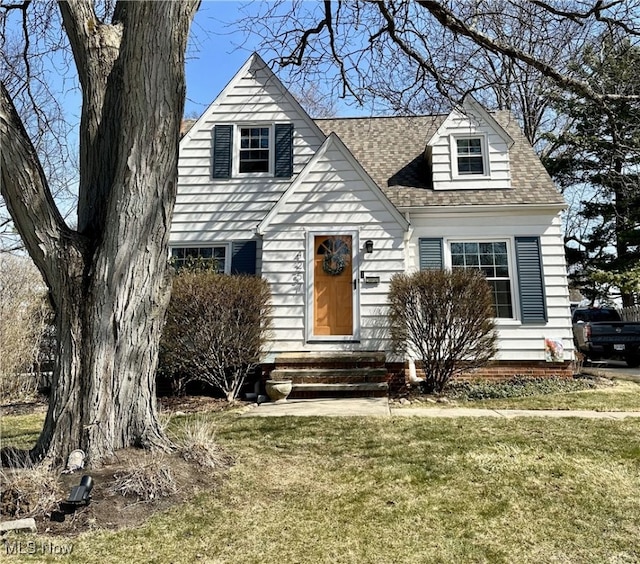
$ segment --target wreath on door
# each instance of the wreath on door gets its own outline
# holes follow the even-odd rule
[[[331,275],[338,275],[342,273],[346,265],[346,262],[342,255],[338,253],[326,253],[323,260],[323,271]]]
[[[324,241],[321,245],[319,250],[324,256],[322,266],[325,273],[335,276],[340,275],[345,269],[347,262],[347,258],[350,252],[349,246],[342,238],[332,238]]]

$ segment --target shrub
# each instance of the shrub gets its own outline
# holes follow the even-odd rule
[[[33,374],[35,366],[38,362],[41,342],[50,322],[51,311],[46,299],[46,289],[43,281],[34,264],[28,258],[0,253],[0,377],[4,399],[18,399],[32,394],[36,389],[37,381]]]
[[[438,270],[426,270],[408,274],[397,274],[392,278],[389,296],[391,333],[395,350],[409,353],[421,360],[425,375],[424,388],[427,393],[441,392],[446,384],[453,376],[466,370],[483,366],[495,355],[497,338],[495,330],[493,301],[490,288],[480,271],[474,270],[456,269],[452,271]]]
[[[216,273],[210,269],[182,269],[174,278],[172,294],[160,348],[160,372],[177,380],[179,389],[183,389],[189,382],[198,381],[210,384],[224,393],[229,402],[235,399],[246,377],[257,366],[266,343],[270,308],[270,292],[266,280],[251,276],[231,276]]]

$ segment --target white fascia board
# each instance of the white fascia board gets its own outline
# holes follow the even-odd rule
[[[445,135],[449,127],[449,123],[455,112],[465,115],[469,113],[475,114],[484,120],[495,133],[500,136],[510,149],[514,145],[514,140],[486,109],[470,95],[468,93],[459,105],[456,105],[447,116],[441,125],[427,142],[426,147],[431,146],[440,138]]]
[[[196,121],[193,125],[180,141],[180,147],[189,140],[191,139],[192,135],[207,118],[220,103],[221,100],[225,99],[228,95],[237,85],[244,76],[248,74],[249,69],[258,56],[257,53],[253,53],[246,61],[207,108]]]
[[[518,204],[496,205],[466,205],[444,206],[419,206],[401,207],[398,209],[404,213],[409,213],[414,217],[437,216],[448,215],[452,216],[459,215],[467,215],[476,214],[485,216],[489,215],[498,216],[505,214],[519,214],[524,215],[537,214],[539,215],[556,214],[562,211],[568,207],[566,203],[558,203],[556,204]]]
[[[462,101],[462,106],[465,108],[470,109],[483,118],[490,126],[505,142],[510,149],[514,145],[514,140],[506,131],[484,107],[468,93]]]
[[[277,215],[300,184],[313,168],[320,158],[326,153],[330,137],[323,142],[319,149],[308,162],[295,179],[272,207],[264,218],[258,224],[256,228],[256,233],[260,235],[264,234],[265,229],[269,226],[273,218]]]
[[[409,223],[403,214],[392,203],[372,179],[340,139],[338,135],[332,132],[312,158],[259,224],[256,229],[257,234],[263,234],[265,230],[274,218],[279,212],[309,173],[314,170],[316,164],[326,153],[333,146],[339,150],[346,159],[350,162],[354,169],[362,178],[373,193],[377,196],[379,200],[391,214],[404,231],[408,230]]]
[[[348,148],[342,141],[338,135],[332,132],[329,137],[336,145],[336,146],[352,165],[354,169],[363,179],[371,190],[394,218],[404,231],[408,229],[410,224],[405,216],[391,201],[370,176],[360,163],[354,156]]]
[[[299,114],[303,119],[308,127],[322,140],[326,137],[319,127],[310,117],[294,96],[287,89],[258,53],[254,52],[241,67],[214,100],[203,113],[180,141],[181,146],[186,140],[191,138],[191,134],[197,130],[201,122],[205,121],[212,112],[236,87],[244,77],[250,74],[250,69],[255,65],[269,75],[269,78],[280,92],[282,96],[286,97],[288,102],[296,108]]]

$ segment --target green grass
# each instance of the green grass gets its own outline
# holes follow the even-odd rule
[[[523,419],[512,420],[475,419],[335,418],[239,418],[237,414],[210,415],[216,423],[218,439],[238,460],[219,490],[157,516],[137,528],[118,532],[89,532],[71,540],[55,539],[55,543],[73,542],[72,557],[39,557],[38,561],[95,563],[112,562],[311,563],[544,562],[640,562],[639,534],[640,492],[640,420]],[[171,423],[178,430],[183,417]]]
[[[556,391],[552,393],[541,393],[519,397],[502,397],[482,399],[453,399],[451,403],[439,403],[415,402],[405,408],[409,409],[413,407],[453,407],[499,409],[568,410],[621,411],[640,411],[640,384],[631,381],[615,380],[592,389],[569,391]]]
[[[615,381],[613,386],[588,390],[568,392],[513,398],[501,398],[461,402],[459,405],[463,407],[484,407],[494,409],[543,409],[576,410],[617,411],[640,411],[640,384],[627,381]]]
[[[11,416],[0,416],[0,448],[7,446],[12,446],[21,449],[29,449],[35,444],[44,421],[45,415],[43,412],[34,414]]]

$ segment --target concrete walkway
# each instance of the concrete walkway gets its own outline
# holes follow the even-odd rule
[[[252,407],[241,415],[242,417],[323,416],[343,417],[347,416],[384,417],[429,417],[433,418],[476,417],[510,418],[521,417],[575,417],[593,419],[607,419],[618,420],[628,418],[640,418],[640,412],[606,412],[575,410],[507,410],[449,407],[445,408],[435,407],[414,407],[390,408],[387,398],[344,398],[337,399],[326,398],[320,399],[289,400],[282,403],[266,403]]]
[[[388,399],[383,397],[379,398],[348,398],[332,399],[334,398],[288,400],[282,403],[265,403],[253,407],[241,415],[245,417],[312,416],[370,416],[389,417],[391,414]]]
[[[630,417],[640,418],[640,412],[605,412],[581,410],[519,410],[464,408],[409,408],[391,409],[391,416],[412,417],[442,417],[446,418],[461,417],[491,417],[498,418],[537,417],[564,418],[570,417],[592,419],[611,419],[618,420]]]

